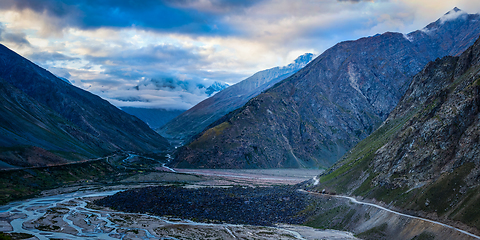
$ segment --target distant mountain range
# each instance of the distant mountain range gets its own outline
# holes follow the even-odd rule
[[[152,79],[144,80],[136,86],[130,89],[137,90],[138,91],[145,88],[150,89],[156,90],[169,89],[173,90],[178,89],[182,91],[191,91],[193,92],[197,90],[209,96],[224,89],[228,87],[229,85],[225,83],[215,82],[209,86],[201,83],[194,83],[171,78],[165,79]]]
[[[215,95],[206,99],[172,120],[156,131],[168,139],[173,139],[183,141],[188,140],[195,135],[201,132],[206,127],[231,111],[236,109],[244,105],[249,100],[280,81],[290,76],[302,68],[313,59],[314,54],[308,53],[298,57],[293,63],[286,66],[273,68],[261,71],[244,80],[221,91]]]
[[[480,77],[480,38],[474,45],[458,57],[445,57],[430,63],[415,77],[402,99],[379,129],[362,141],[324,175],[320,176],[320,184],[314,188],[321,190],[325,188],[330,192],[344,193],[385,202],[389,206],[395,206],[446,222],[458,221],[480,230]]]
[[[459,55],[476,41],[480,33],[480,14],[468,14],[456,8],[421,30],[406,34],[388,32],[383,34],[352,41],[342,42],[327,50],[301,70],[248,101],[245,105],[213,123],[189,143],[178,151],[172,165],[178,167],[217,168],[262,168],[331,166],[345,153],[377,128],[395,107],[407,89],[414,75],[420,71],[428,62],[447,55]]]
[[[169,147],[168,142],[137,118],[125,113],[99,97],[76,87],[34,64],[4,46],[0,44],[0,97],[2,101],[0,108],[0,167],[15,167],[42,166],[92,158],[107,155],[117,151],[154,152],[165,150]]]
[[[141,83],[134,87],[122,92],[112,92],[106,95],[112,95],[117,104],[121,105],[121,109],[126,112],[139,118],[146,123],[153,129],[157,129],[163,126],[177,116],[186,111],[183,109],[176,109],[175,106],[165,106],[160,102],[157,103],[149,98],[156,98],[162,96],[166,90],[174,92],[181,92],[191,96],[196,95],[190,100],[194,102],[196,98],[204,99],[213,95],[229,86],[228,84],[216,82],[208,86],[200,83],[196,84],[191,82],[172,79],[149,79],[141,82]],[[129,105],[140,105],[138,106],[127,106]],[[146,104],[147,106],[140,107]]]
[[[179,110],[171,109],[173,110],[158,108],[150,108],[128,107],[121,107],[121,111],[122,110],[132,115],[137,117],[149,125],[149,128],[156,129],[161,127],[185,111],[186,110]]]

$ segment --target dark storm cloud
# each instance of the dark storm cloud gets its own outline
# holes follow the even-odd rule
[[[66,27],[74,27],[82,29],[94,29],[102,27],[120,28],[133,26],[140,28],[163,32],[183,32],[191,34],[214,34],[219,35],[230,34],[235,31],[222,23],[221,18],[231,12],[238,12],[260,1],[241,1],[211,0],[207,5],[197,0],[182,0],[178,1],[168,0],[146,0],[142,1],[122,0],[106,0],[102,1],[80,0],[65,0],[61,1],[53,0],[2,0],[0,4],[0,9],[28,10],[54,17],[59,21],[55,26]]]

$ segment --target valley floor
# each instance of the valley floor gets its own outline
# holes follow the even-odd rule
[[[449,226],[391,211],[381,203],[375,204],[354,203],[350,199],[314,193],[307,194],[297,190],[315,181],[304,182],[321,173],[319,170],[289,169],[245,170],[212,170],[168,169],[160,162],[130,154],[114,160],[99,161],[72,166],[13,172],[1,176],[4,186],[23,186],[27,193],[34,192],[30,186],[32,183],[43,184],[41,189],[48,189],[36,193],[36,197],[8,203],[0,207],[0,240],[5,234],[12,235],[18,239],[152,239],[357,239],[443,239],[476,239],[477,237],[463,233]],[[284,192],[269,190],[251,195],[235,196],[234,192],[225,191],[226,195],[240,199],[239,203],[262,199],[277,205],[284,200],[292,201],[300,195],[315,198],[304,210],[298,209],[290,213],[298,212],[305,215],[302,221],[286,223],[290,217],[282,212],[284,220],[276,221],[266,218],[266,224],[260,223],[256,216],[275,214],[276,209],[268,209],[269,205],[263,203],[256,205],[259,210],[247,213],[237,210],[227,214],[243,215],[244,222],[223,220],[219,218],[205,218],[188,216],[174,212],[162,217],[154,215],[154,208],[144,213],[125,212],[95,205],[93,201],[119,192],[131,189],[149,189],[160,186],[175,186],[192,189],[205,189],[211,187],[226,189],[239,185],[245,188],[253,187],[259,190],[263,187],[274,186],[278,188],[290,189],[291,196],[283,196]],[[203,197],[194,201],[184,198],[184,202],[195,204],[204,204],[210,201],[227,203],[226,210],[230,200],[226,201]],[[62,187],[51,188],[55,184],[45,181],[45,176],[58,176]],[[141,202],[134,200],[149,199],[147,194],[140,198],[133,198],[131,206]],[[77,177],[69,180],[69,176],[85,176],[102,176],[102,177],[87,179]],[[30,176],[29,185],[21,185],[24,176]],[[304,226],[291,225],[298,222]]]
[[[67,187],[42,192],[45,196],[11,203],[0,207],[0,232],[9,233],[14,233],[18,236],[29,237],[33,239],[48,239],[52,238],[65,239],[205,239],[355,239],[352,233],[334,230],[321,230],[309,227],[296,225],[255,226],[242,224],[212,223],[202,223],[170,217],[160,217],[144,214],[126,213],[94,205],[91,201],[113,194],[122,190],[161,184],[165,186],[166,182],[153,184],[154,180],[169,181],[192,188],[202,188],[206,186],[226,187],[239,184],[239,181],[247,181],[242,184],[253,185],[284,184],[286,180],[277,175],[286,176],[290,173],[283,173],[279,170],[275,170],[277,177],[272,179],[270,173],[266,174],[247,172],[253,178],[245,178],[245,172],[238,175],[228,170],[230,176],[206,176],[178,173],[160,172],[136,175],[123,180],[116,185],[108,186],[99,186]],[[286,181],[291,184],[306,180],[312,176],[296,177]],[[267,177],[269,182],[264,182]]]

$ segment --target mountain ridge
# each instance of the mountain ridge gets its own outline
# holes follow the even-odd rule
[[[387,32],[383,34],[339,43],[327,50],[301,70],[252,99],[222,122],[211,126],[195,137],[193,141],[178,151],[172,166],[183,167],[216,168],[253,168],[330,166],[357,143],[375,130],[394,108],[408,87],[412,77],[417,73],[430,61],[449,54],[457,55],[473,43],[480,34],[480,14],[470,14],[465,18],[458,18],[443,22],[439,19],[425,27],[430,30],[429,34],[419,30],[406,35],[401,33]]]
[[[452,57],[448,56],[427,64],[423,70],[415,76],[405,95],[380,128],[367,138],[361,142],[328,171],[319,177],[319,185],[312,188],[359,196],[380,201],[401,208],[405,211],[413,211],[418,214],[443,221],[458,221],[480,230],[478,207],[480,196],[480,142],[480,38],[460,56]]]
[[[196,134],[200,133],[203,129],[231,111],[243,105],[250,99],[265,90],[297,71],[311,61],[314,55],[309,52],[300,56],[287,66],[280,67],[276,67],[260,71],[244,80],[225,89],[219,92],[213,96],[204,100],[158,129],[157,132],[168,139],[179,141],[187,141]]]
[[[154,152],[166,150],[169,146],[168,142],[137,118],[125,113],[99,97],[76,87],[62,80],[2,45],[0,45],[0,78],[3,86],[5,102],[14,103],[3,109],[2,115],[9,116],[14,112],[18,114],[10,118],[2,118],[2,131],[9,134],[4,135],[3,143],[19,143],[15,145],[9,144],[7,148],[1,148],[2,160],[23,166],[29,162],[28,158],[37,158],[36,162],[41,165],[41,157],[37,156],[38,151],[25,155],[31,147],[56,156],[63,161],[69,161],[101,156],[117,151]],[[23,125],[25,129],[17,128],[15,124]],[[14,123],[18,119],[23,119],[21,123]],[[62,154],[54,152],[62,149]],[[51,136],[44,133],[51,131]],[[30,129],[25,126],[34,128]]]

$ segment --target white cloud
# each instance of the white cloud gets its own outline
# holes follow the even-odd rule
[[[453,9],[455,10],[452,10],[447,13],[440,18],[440,21],[442,24],[448,21],[454,20],[462,17],[466,17],[468,14],[468,13],[462,10],[458,9]]]

